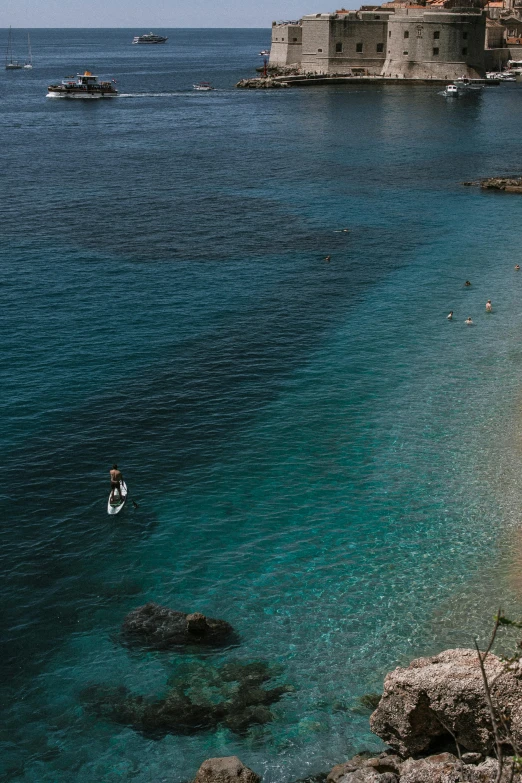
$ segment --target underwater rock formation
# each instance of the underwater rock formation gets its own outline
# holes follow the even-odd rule
[[[238,734],[245,734],[252,725],[270,723],[274,717],[269,707],[281,699],[284,694],[294,690],[287,684],[267,689],[260,686],[281,672],[264,662],[257,661],[248,663],[234,662],[218,668],[198,662],[180,666],[168,683],[169,689],[164,698],[160,699],[133,694],[127,688],[102,685],[94,685],[84,690],[81,695],[85,709],[103,719],[130,726],[151,738],[160,738],[168,734],[191,734],[215,728],[221,725]]]
[[[125,618],[121,630],[122,641],[129,646],[135,645],[155,650],[163,650],[190,645],[223,646],[239,642],[232,626],[225,620],[210,618],[198,612],[187,614],[150,602],[129,612]]]
[[[237,756],[213,758],[208,759],[200,766],[193,783],[260,783],[261,777],[244,765]]]

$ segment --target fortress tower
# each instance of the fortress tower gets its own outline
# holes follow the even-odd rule
[[[485,72],[484,62],[485,16],[480,8],[430,10],[429,8],[398,8],[388,21],[387,55],[382,74],[393,77],[453,79],[459,77],[483,77]]]
[[[302,37],[302,30],[301,21],[295,22],[272,22],[272,39],[270,53],[270,66],[279,66],[300,65],[301,61]]]

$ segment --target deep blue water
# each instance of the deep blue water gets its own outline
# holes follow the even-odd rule
[[[3,778],[43,783],[189,780],[206,756],[237,754],[269,783],[283,783],[327,769],[362,748],[378,748],[357,698],[379,690],[387,669],[485,633],[499,601],[515,613],[522,609],[519,557],[522,279],[512,268],[521,258],[522,199],[462,187],[460,181],[521,170],[522,86],[489,87],[479,98],[447,102],[434,87],[322,88],[259,92],[235,91],[235,81],[252,73],[271,35],[268,30],[171,30],[165,47],[131,47],[132,30],[33,30],[34,70],[0,74],[0,145],[2,179],[1,284],[1,397],[2,638]],[[207,668],[232,660],[267,660],[282,667],[280,680],[296,688],[273,707],[274,721],[241,737],[226,730],[154,740],[86,713],[79,694],[90,683],[125,685],[135,693],[162,695],[169,676],[202,663]],[[129,652],[118,643],[117,631],[126,612],[147,600],[228,619],[241,635],[241,647],[208,656]],[[45,99],[46,85],[85,67],[116,81],[123,96],[113,102],[64,102]],[[109,466],[117,460],[140,507],[112,520],[106,514]],[[209,94],[193,93],[192,83],[205,79],[219,89]],[[15,55],[24,57],[24,31],[15,31]],[[490,297],[495,313],[483,312]]]

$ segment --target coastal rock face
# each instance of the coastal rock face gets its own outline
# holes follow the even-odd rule
[[[211,758],[206,760],[199,769],[193,783],[260,783],[261,779],[257,774],[243,764],[237,756]]]
[[[492,758],[484,758],[479,754],[463,754],[461,761],[452,753],[442,753],[418,759],[410,758],[404,761],[396,756],[383,753],[378,758],[364,759],[358,756],[333,768],[327,778],[327,783],[494,783],[498,770],[498,762]],[[521,775],[517,772],[511,777],[513,758],[506,758],[500,783],[521,783]]]
[[[381,701],[370,719],[371,730],[403,757],[426,753],[435,742],[454,736],[463,750],[485,754],[492,750],[494,740],[476,651],[456,648],[432,657],[416,659],[406,668],[397,668],[386,677]],[[516,743],[522,743],[522,679],[518,670],[508,670],[496,656],[489,654],[485,665],[495,710],[502,710],[510,717],[511,729]]]
[[[186,645],[198,645],[219,646],[231,644],[237,642],[237,638],[231,625],[223,620],[206,617],[200,613],[185,614],[151,602],[133,610],[125,617],[121,630],[121,635],[124,642],[129,645],[135,645],[157,650],[163,650]]]
[[[481,181],[479,186],[483,189],[489,189],[500,190],[508,192],[522,193],[522,178],[519,177],[515,178],[500,178],[489,178]]]
[[[496,190],[514,193],[522,193],[522,177],[492,177],[483,180],[475,181],[468,181],[461,183],[466,186],[478,186],[482,189]]]
[[[260,78],[245,79],[241,79],[236,85],[237,88],[246,89],[267,89],[288,87],[288,84],[284,82],[278,81],[270,77],[258,77]]]

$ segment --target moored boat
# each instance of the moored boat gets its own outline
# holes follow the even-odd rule
[[[197,91],[211,91],[215,89],[209,82],[200,82],[198,83],[193,85],[193,89]]]
[[[132,43],[135,44],[161,44],[165,43],[168,39],[168,37],[156,35],[151,32],[140,36],[134,36]]]
[[[454,83],[448,84],[442,93],[443,96],[448,97],[459,97],[474,94],[478,94],[482,90],[482,86],[471,83],[470,80],[462,77],[463,78],[456,79]]]
[[[12,36],[12,32],[11,27],[9,27],[8,40],[6,52],[6,56],[5,67],[6,70],[16,70],[21,69],[24,67],[23,63],[13,59]]]
[[[46,97],[53,98],[97,99],[102,98],[110,98],[118,96],[118,92],[115,86],[115,82],[98,81],[98,77],[87,71],[86,71],[82,74],[77,74],[76,78],[72,77],[66,77],[59,85],[50,85]]]

